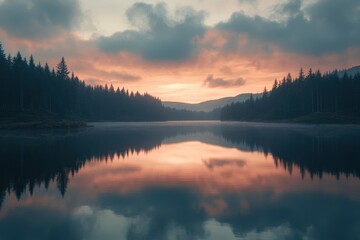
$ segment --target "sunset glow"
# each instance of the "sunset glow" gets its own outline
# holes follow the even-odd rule
[[[120,156],[109,156],[105,162],[105,158],[86,164],[70,181],[67,192],[76,194],[77,201],[82,202],[96,201],[96,196],[110,192],[125,195],[135,194],[154,187],[170,189],[188,188],[200,192],[202,200],[199,207],[204,208],[208,214],[213,216],[224,214],[226,207],[223,196],[244,192],[251,192],[260,195],[269,191],[273,192],[275,198],[292,192],[311,191],[339,194],[359,201],[360,196],[356,190],[358,186],[358,178],[342,176],[339,181],[329,174],[324,175],[322,180],[316,177],[312,180],[308,174],[302,179],[299,167],[294,167],[290,176],[288,171],[281,167],[275,167],[273,156],[269,155],[265,156],[263,152],[247,152],[194,141],[189,141],[172,144],[166,144],[147,153],[143,152],[131,154],[125,158]],[[56,184],[52,183],[51,188],[47,191],[47,198],[41,198],[45,193],[43,187],[36,189],[36,197],[25,196],[21,201],[15,201],[15,195],[11,194],[8,199],[8,210],[21,206],[38,205],[57,209],[61,211],[70,211],[74,209],[66,209],[65,205],[59,204],[53,205],[53,200],[60,194],[56,189]],[[253,203],[247,202],[240,202],[238,211],[244,211]],[[6,211],[1,213],[6,216]],[[67,200],[62,204],[68,204]]]
[[[45,4],[46,1],[2,0],[0,4],[0,39],[6,51],[14,55],[19,50],[26,56],[34,55],[36,61],[48,62],[52,68],[64,56],[71,70],[88,84],[106,84],[143,93],[147,92],[166,101],[196,102],[245,93],[256,93],[271,87],[275,78],[280,79],[289,72],[296,76],[301,67],[327,71],[352,67],[360,63],[360,32],[357,27],[360,23],[360,6],[358,1],[352,0],[341,1],[333,0],[296,0],[248,1],[232,0],[224,2],[219,0],[207,1],[182,1],[174,0],[163,2],[149,0],[140,2],[130,1],[58,0]]]

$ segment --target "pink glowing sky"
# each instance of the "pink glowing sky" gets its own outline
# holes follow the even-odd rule
[[[360,2],[356,0],[215,0],[182,0],[157,1],[77,0],[0,0],[0,40],[8,53],[14,54],[19,50],[27,57],[33,54],[36,61],[47,62],[53,67],[63,55],[71,70],[88,84],[112,84],[116,87],[124,87],[132,91],[147,92],[166,101],[200,102],[205,100],[252,92],[262,92],[265,86],[270,89],[275,78],[281,78],[289,72],[296,75],[300,67],[318,69],[325,71],[348,68],[360,64]]]

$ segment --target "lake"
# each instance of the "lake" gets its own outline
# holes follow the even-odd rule
[[[201,122],[125,123],[93,123],[91,128],[74,131],[0,131],[0,240],[55,239],[109,240],[114,239],[210,239],[217,240],[240,239],[244,240],[257,239],[360,239],[360,126],[350,125],[311,125],[216,122]]]

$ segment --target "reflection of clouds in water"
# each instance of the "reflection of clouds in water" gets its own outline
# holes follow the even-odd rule
[[[65,212],[49,207],[32,206],[30,207],[22,207],[14,209],[9,212],[2,218],[0,218],[0,239],[3,240],[49,240],[47,239],[56,240],[73,240],[82,239],[78,228],[77,227],[77,222],[72,221]]]
[[[143,215],[134,217],[126,217],[111,210],[106,210],[94,209],[88,206],[82,206],[74,212],[73,216],[75,221],[78,221],[80,230],[83,234],[83,239],[91,240],[100,239],[106,240],[109,239],[139,239],[149,237],[149,226],[154,219],[152,219]],[[203,226],[205,234],[204,236],[190,236],[189,234],[183,226],[173,223],[169,223],[163,234],[161,239],[173,240],[186,239],[196,239],[217,240],[221,239],[232,240],[271,240],[294,239],[310,239],[309,234],[311,231],[310,226],[305,233],[301,233],[292,229],[288,223],[284,223],[278,226],[270,227],[263,229],[262,231],[252,230],[245,232],[240,236],[234,233],[234,232],[230,225],[221,223],[213,219],[203,222]]]
[[[199,236],[204,236],[203,224],[206,220],[206,214],[199,206],[199,193],[190,189],[184,188],[152,188],[130,194],[105,194],[99,197],[97,201],[97,207],[105,209],[112,209],[115,214],[132,218],[135,216],[148,216],[149,222],[147,229],[143,231],[143,236],[140,236],[136,231],[130,230],[128,235],[128,239],[154,239],[158,240],[165,239],[198,239]]]
[[[206,239],[211,240],[215,240],[222,239],[231,240],[238,239],[235,235],[233,231],[229,225],[220,223],[215,220],[208,220],[204,225],[205,230],[206,234]]]
[[[310,192],[288,193],[274,197],[274,193],[268,192],[241,192],[222,195],[223,199],[228,207],[223,211],[211,216],[207,212],[202,210],[201,202],[220,200],[212,196],[204,200],[200,193],[187,188],[177,189],[146,189],[139,192],[121,195],[107,194],[99,198],[97,204],[84,205],[71,211],[72,215],[58,209],[53,209],[48,206],[31,206],[19,208],[13,210],[0,219],[0,239],[5,240],[30,239],[78,240],[113,239],[128,239],[135,240],[139,239],[154,240],[170,239],[203,240],[222,240],[288,239],[292,240],[329,239],[359,239],[360,235],[359,221],[360,211],[358,202],[336,195]],[[245,202],[248,206],[245,212],[238,208],[240,202]],[[214,208],[221,208],[215,204]]]
[[[206,230],[207,236],[206,240],[217,240],[221,239],[232,240],[271,240],[294,239],[309,239],[305,236],[298,238],[296,233],[291,229],[290,225],[285,223],[278,226],[272,227],[267,228],[262,231],[253,230],[243,234],[240,236],[236,236],[232,229],[229,225],[220,223],[215,220],[210,220],[206,222],[204,226]]]
[[[89,206],[82,206],[75,211],[73,215],[74,220],[79,224],[80,232],[83,232],[83,239],[92,240],[103,239],[101,240],[120,239],[165,239],[169,240],[188,239],[195,239],[191,232],[190,233],[182,226],[174,222],[169,222],[161,234],[162,235],[152,236],[150,225],[156,225],[156,221],[159,221],[154,216],[151,218],[144,215],[140,215],[133,217],[127,217],[121,214],[118,214],[111,210],[96,209]]]
[[[4,159],[0,171],[4,187],[10,188],[12,199],[6,199],[0,218],[0,239],[38,239],[80,239],[85,240],[106,239],[145,239],[149,240],[174,239],[198,240],[203,239],[238,239],[243,240],[260,239],[356,239],[360,237],[359,217],[358,178],[336,179],[326,175],[321,179],[300,179],[300,170],[293,170],[291,177],[281,169],[276,169],[272,160],[273,153],[288,167],[293,164],[316,173],[353,173],[358,177],[358,167],[354,160],[358,154],[359,133],[322,137],[286,129],[224,128],[222,133],[216,131],[191,134],[178,129],[171,131],[151,128],[140,131],[109,128],[108,132],[94,128],[84,133],[61,139],[30,141],[14,139],[0,143]],[[70,182],[64,200],[60,201],[55,184],[50,184],[48,192],[35,190],[34,195],[27,194],[16,205],[15,193],[20,193],[37,182],[43,182],[63,173],[76,173]],[[270,154],[267,159],[260,153],[248,151],[257,148],[266,149]],[[22,150],[26,161],[13,161]],[[166,143],[168,136],[176,135],[180,138],[174,137]],[[149,151],[157,148],[162,142],[162,147],[157,151]],[[42,149],[52,149],[44,154]],[[218,136],[227,138],[228,142]]]
[[[74,220],[78,221],[80,229],[83,234],[83,239],[92,240],[96,240],[100,239],[104,240],[111,239],[127,239],[130,232],[136,236],[141,237],[148,231],[149,219],[144,216],[126,217],[122,215],[119,215],[110,210],[95,209],[88,206],[82,206],[75,211],[73,215]]]
[[[225,159],[211,158],[207,160],[203,160],[203,162],[206,166],[207,168],[211,170],[215,168],[220,167],[231,166],[242,167],[246,165],[246,161],[245,160],[237,159]]]
[[[268,228],[263,231],[256,231],[254,230],[247,233],[242,237],[238,239],[240,240],[254,240],[252,239],[261,240],[275,240],[296,239],[303,239],[301,238],[297,238],[295,233],[294,232],[288,224],[282,224],[282,225],[275,227],[270,227]]]

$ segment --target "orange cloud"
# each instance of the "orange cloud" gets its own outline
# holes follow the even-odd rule
[[[32,52],[36,61],[48,62],[53,68],[64,55],[71,71],[90,84],[112,84],[116,87],[124,87],[132,91],[146,92],[159,97],[163,100],[170,101],[198,102],[228,96],[233,96],[243,93],[254,93],[261,92],[265,86],[270,89],[275,78],[281,78],[289,72],[293,75],[297,75],[301,66],[306,72],[309,67],[326,71],[338,68],[348,68],[360,62],[360,48],[351,48],[342,53],[317,56],[310,56],[302,54],[285,52],[275,46],[268,46],[268,51],[264,51],[260,43],[250,40],[247,35],[238,36],[226,31],[217,31],[209,29],[203,38],[196,40],[202,47],[196,56],[181,62],[167,61],[156,62],[145,60],[138,55],[124,52],[110,54],[100,51],[96,46],[93,40],[84,40],[74,34],[70,34],[48,41],[36,41],[13,38],[0,29],[0,36],[6,50],[14,54],[18,49],[24,51],[24,55],[28,57]],[[210,74],[224,80],[246,79],[246,84],[233,84],[216,88],[203,87],[204,81]],[[231,51],[226,49],[229,39],[236,48]],[[251,52],[247,47],[251,46]]]

